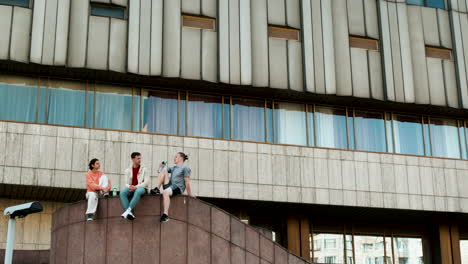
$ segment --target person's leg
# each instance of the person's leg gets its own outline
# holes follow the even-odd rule
[[[128,196],[129,198],[130,193],[128,188],[124,188],[120,193],[120,198],[123,209],[126,210],[129,208],[129,201]]]
[[[170,205],[170,197],[171,197],[173,193],[172,188],[168,188],[164,190],[162,194],[163,194],[163,213],[166,215],[168,215],[168,213]]]
[[[95,193],[97,192],[87,192],[86,194],[86,198],[88,201],[87,209],[86,211],[86,215],[94,215],[97,209],[98,203],[98,195]]]
[[[170,179],[169,179],[167,170],[164,170],[164,171],[160,173],[158,177],[157,188],[160,189],[161,189],[161,185],[166,184],[168,184]]]
[[[142,195],[146,194],[147,191],[146,188],[137,188],[134,192],[132,200],[130,201],[129,208],[134,209],[137,203],[140,199]]]

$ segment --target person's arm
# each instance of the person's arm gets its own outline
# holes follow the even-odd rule
[[[142,172],[141,173],[143,177],[143,181],[139,184],[134,187],[138,188],[146,188],[149,184],[150,178],[149,180],[149,175],[146,170],[146,168],[143,168]]]
[[[102,190],[102,187],[95,183],[94,183],[92,178],[90,174],[88,174],[90,173],[86,174],[86,182],[87,188],[91,189],[93,191],[97,191]]]
[[[186,190],[187,190],[187,194],[190,196],[195,197],[195,196],[192,192],[190,182],[190,176],[189,178],[188,176],[184,178],[185,182]]]
[[[132,181],[131,177],[131,173],[132,173],[130,169],[127,168],[124,172],[124,174],[126,178],[126,182],[125,187],[129,188],[130,187],[132,182],[130,181]]]

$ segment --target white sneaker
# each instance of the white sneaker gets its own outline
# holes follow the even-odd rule
[[[121,216],[122,218],[127,219],[128,213],[129,215],[129,210],[128,209],[125,211],[124,212]]]

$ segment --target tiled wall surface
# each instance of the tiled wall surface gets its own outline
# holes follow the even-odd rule
[[[146,196],[138,204],[135,209],[135,214],[137,218],[133,221],[121,220],[120,215],[122,211],[119,199],[115,198],[104,199],[100,201],[96,221],[86,222],[83,212],[86,206],[86,202],[80,202],[70,206],[66,206],[57,211],[53,216],[51,253],[50,263],[69,263],[73,260],[83,263],[167,263],[175,264],[196,263],[230,263],[234,264],[245,263],[250,264],[257,263],[300,264],[308,262],[289,253],[280,246],[261,234],[255,229],[223,211],[199,200],[183,196],[178,196],[172,199],[170,211],[171,221],[160,224],[159,217],[162,211],[160,196]]]
[[[0,151],[0,183],[47,186],[84,189],[88,161],[93,157],[102,161],[102,171],[110,176],[113,185],[124,187],[123,171],[130,165],[130,154],[134,151],[142,152],[143,164],[150,169],[153,188],[157,178],[156,170],[160,161],[169,160],[171,164],[175,152],[182,151],[189,155],[188,165],[192,168],[192,183],[194,191],[197,196],[273,201],[369,207],[458,212],[468,212],[468,161],[375,153],[264,144],[196,138],[74,128],[43,125],[0,122],[0,148],[7,151]]]

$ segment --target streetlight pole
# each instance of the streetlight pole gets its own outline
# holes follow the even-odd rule
[[[8,228],[5,255],[5,259],[4,263],[6,264],[10,264],[12,263],[13,253],[14,243],[15,237],[16,221],[15,217],[10,217],[8,224]]]

